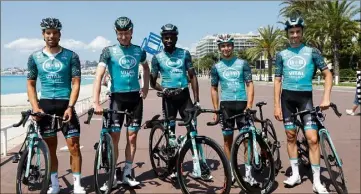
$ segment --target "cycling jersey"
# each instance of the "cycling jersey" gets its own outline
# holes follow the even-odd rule
[[[234,57],[228,60],[223,59],[212,67],[211,72],[211,85],[217,87],[220,81],[221,87],[221,101],[247,101],[247,96],[245,88],[245,83],[252,82],[252,75],[251,70],[247,62],[247,61]]]
[[[275,77],[283,77],[283,81],[282,88],[287,90],[296,91],[312,91],[312,80],[314,72],[316,67],[322,71],[328,68],[324,61],[324,59],[318,49],[306,46],[302,43],[299,47],[295,48],[290,47],[276,54],[276,66]]]
[[[80,61],[78,55],[74,52],[65,48],[61,48],[60,52],[55,54],[48,53],[42,49],[31,54],[28,59],[28,64],[27,64],[29,72],[27,76],[28,80],[37,80],[38,75],[41,83],[41,99],[63,99],[68,100],[70,96],[71,90],[71,83],[73,77],[81,77]]]
[[[186,50],[180,48],[176,48],[172,54],[163,51],[153,56],[152,61],[151,68],[151,72],[153,76],[157,76],[160,71],[160,73],[162,78],[161,82],[161,86],[165,88],[183,88],[188,87],[187,71],[193,67],[190,53]]]
[[[138,80],[139,68],[139,64],[145,63],[146,59],[146,52],[136,45],[131,44],[130,46],[123,46],[119,44],[114,44],[116,45],[106,47],[104,48],[100,57],[99,64],[100,65],[108,68],[109,73],[111,77],[111,84],[110,91],[113,93],[120,93],[138,91],[140,90],[140,85]]]

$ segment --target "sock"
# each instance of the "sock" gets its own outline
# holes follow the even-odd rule
[[[292,171],[292,177],[300,175],[299,174],[298,161],[297,157],[296,159],[290,158],[290,160]]]
[[[246,177],[250,177],[251,173],[251,165],[245,164],[245,168],[246,172],[245,175]]]
[[[81,174],[79,173],[73,173],[73,175],[74,187],[79,187],[82,185],[80,184]]]
[[[51,177],[52,187],[59,187],[58,174],[57,172],[51,172]]]
[[[312,164],[311,166],[313,175],[313,184],[320,183],[320,165],[316,165]]]
[[[126,161],[126,163],[124,169],[124,176],[125,176],[129,174],[131,174],[132,162],[130,161]]]

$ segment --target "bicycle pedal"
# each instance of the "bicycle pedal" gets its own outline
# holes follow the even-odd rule
[[[94,144],[94,150],[97,150],[99,142],[98,144],[98,142]]]
[[[278,140],[276,143],[276,147],[279,148],[281,147],[280,142]]]
[[[18,163],[20,159],[20,156],[17,154],[15,154],[12,158],[12,163]]]

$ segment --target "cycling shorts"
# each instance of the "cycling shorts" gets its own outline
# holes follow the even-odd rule
[[[237,117],[237,118],[226,121],[226,119],[235,115],[243,113],[247,106],[247,101],[221,101],[220,104],[221,109],[226,113],[226,116],[222,114],[220,116],[220,120],[222,128],[222,132],[224,136],[232,135],[233,133],[235,124],[237,124],[237,129],[242,129],[244,125],[245,119],[244,121],[244,117]]]

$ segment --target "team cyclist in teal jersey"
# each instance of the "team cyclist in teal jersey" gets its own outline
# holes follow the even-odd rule
[[[229,117],[242,113],[248,108],[251,110],[254,98],[254,87],[252,79],[251,69],[247,61],[240,59],[233,55],[234,45],[234,38],[229,34],[220,34],[216,40],[222,59],[211,68],[211,96],[214,109],[218,110],[219,106],[223,107],[223,111],[225,111]],[[241,129],[242,123],[238,121],[237,123],[234,118],[231,122],[227,122],[221,117],[223,139],[224,137],[224,152],[230,161],[230,153],[233,141],[233,128],[236,122],[238,128]],[[256,184],[255,180],[251,175],[251,165],[246,164],[246,176],[243,178],[252,185]],[[221,101],[219,104],[218,86],[219,82],[221,86]],[[217,120],[218,115],[215,114],[213,119]],[[232,183],[235,180],[232,171]]]
[[[274,100],[275,105],[274,114],[276,119],[284,122],[287,138],[287,148],[292,170],[292,176],[285,180],[284,184],[291,186],[301,183],[298,166],[296,138],[296,127],[291,117],[291,114],[300,111],[313,108],[312,83],[312,79],[314,72],[317,68],[321,70],[325,78],[324,93],[320,107],[326,110],[330,104],[330,96],[332,85],[332,75],[324,61],[323,57],[318,49],[307,46],[302,43],[303,32],[304,28],[304,20],[300,17],[296,16],[292,16],[285,22],[285,28],[289,41],[290,47],[276,54],[276,67],[274,87]],[[309,152],[313,175],[313,191],[320,193],[327,193],[326,188],[321,184],[320,177],[320,152],[318,140],[318,131],[315,119],[309,114],[302,116],[306,136],[309,146]]]
[[[44,18],[40,25],[46,46],[40,50],[36,51],[30,55],[28,62],[27,91],[29,100],[34,112],[44,112],[48,114],[55,114],[64,118],[67,124],[62,130],[64,136],[70,153],[70,162],[73,175],[74,185],[74,193],[86,193],[80,182],[81,176],[81,170],[82,158],[79,144],[80,130],[80,125],[74,107],[79,95],[81,78],[80,60],[76,53],[60,46],[59,43],[61,35],[62,24],[57,18]],[[58,162],[56,153],[57,149],[57,131],[53,131],[51,127],[51,118],[41,118],[34,117],[38,122],[41,134],[49,148],[51,164],[51,186],[47,193],[59,193],[60,189],[58,179]],[[39,102],[36,90],[36,83],[38,76],[41,83],[41,96]]]
[[[153,56],[151,66],[151,74],[150,83],[152,88],[159,91],[163,91],[167,98],[162,98],[162,104],[163,114],[167,116],[170,121],[169,123],[170,127],[170,144],[175,145],[176,143],[175,128],[175,120],[178,111],[183,120],[187,115],[185,109],[191,108],[195,105],[199,106],[199,93],[197,76],[193,66],[190,53],[184,49],[176,47],[176,43],[178,39],[178,31],[177,27],[171,24],[167,24],[161,27],[161,36],[164,47],[163,51]],[[195,102],[193,106],[188,87],[188,81],[187,75],[188,75],[192,88]],[[161,84],[157,83],[157,79],[160,72],[162,79]],[[176,177],[176,172],[171,175],[172,179]]]
[[[143,113],[143,99],[145,99],[147,95],[149,87],[149,67],[146,58],[146,52],[138,46],[131,43],[133,31],[133,23],[128,17],[119,17],[115,22],[115,31],[119,44],[112,45],[104,48],[100,57],[99,63],[96,74],[96,78],[94,82],[94,102],[95,114],[102,114],[102,108],[99,101],[101,83],[107,67],[111,78],[111,85],[110,89],[111,93],[110,100],[110,109],[122,111],[127,110],[133,113],[134,117],[130,125],[127,129],[127,142],[125,152],[126,163],[123,172],[122,183],[127,184],[132,187],[136,186],[140,184],[131,174],[131,170],[136,150],[137,135],[141,125]],[[115,158],[116,162],[118,158],[118,145],[120,137],[120,131],[124,121],[124,115],[114,114],[113,113],[111,121],[111,134],[114,144]],[[142,65],[143,69],[143,88],[141,88],[138,79],[139,69],[139,65]],[[117,187],[116,172],[112,188]],[[100,190],[106,190],[106,184]]]

